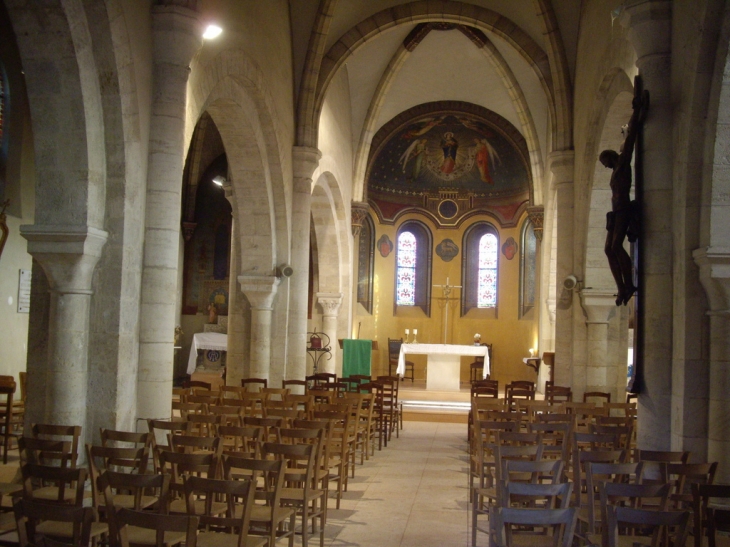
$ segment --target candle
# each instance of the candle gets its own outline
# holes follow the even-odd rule
[[[418,330],[417,329],[413,329],[413,332],[414,336],[417,335]]]
[[[534,357],[535,350],[532,348],[529,349],[531,359],[533,357]]]
[[[407,337],[410,333],[410,330],[409,329],[405,329],[405,333]]]

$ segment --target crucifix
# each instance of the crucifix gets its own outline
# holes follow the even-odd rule
[[[442,296],[439,300],[443,301],[444,313],[444,328],[443,343],[446,344],[447,342],[447,337],[448,315],[449,305],[451,301],[451,293],[453,289],[461,289],[463,286],[454,286],[450,285],[449,280],[448,276],[444,285],[433,285],[433,287],[438,288],[442,288]]]

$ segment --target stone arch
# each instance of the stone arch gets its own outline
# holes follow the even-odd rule
[[[443,3],[430,0],[420,0],[383,10],[364,20],[344,34],[329,50],[322,59],[320,70],[320,76],[316,89],[305,89],[303,93],[315,93],[314,100],[309,101],[301,100],[300,104],[311,105],[311,110],[299,111],[298,141],[301,145],[316,146],[319,118],[328,86],[337,71],[356,50],[360,46],[380,33],[401,25],[434,21],[464,24],[494,33],[511,45],[528,63],[534,70],[548,99],[552,124],[553,142],[563,142],[556,136],[564,133],[563,120],[556,117],[553,85],[548,56],[532,39],[514,23],[496,12],[478,6],[456,2]],[[561,93],[567,92],[561,85]]]
[[[35,2],[9,5],[8,10],[17,39],[25,77],[34,138],[35,157],[44,159],[36,165],[37,185],[35,224],[49,226],[89,226],[100,230],[104,226],[106,161],[104,146],[104,121],[98,71],[95,61],[94,43],[84,2],[80,0],[52,0],[42,3]]]
[[[337,179],[331,171],[321,171],[312,189],[311,214],[313,231],[316,238],[318,254],[317,262],[319,266],[319,292],[336,292],[341,293],[348,290],[345,277],[349,275],[348,260],[349,252],[348,235],[345,230],[347,221],[345,210]]]
[[[224,51],[205,66],[194,66],[190,87],[186,143],[190,142],[195,124],[204,110],[209,112],[220,132],[229,160],[229,166],[232,177],[233,207],[241,273],[260,275],[272,275],[277,264],[288,261],[289,252],[288,237],[288,224],[290,201],[284,190],[282,158],[286,156],[276,135],[286,134],[276,116],[272,98],[267,90],[263,74],[241,51]]]
[[[633,97],[633,86],[627,74],[621,69],[615,68],[607,73],[597,91],[592,120],[589,125],[592,129],[585,147],[586,182],[590,198],[586,200],[585,229],[579,232],[586,234],[584,260],[584,286],[596,289],[615,290],[615,285],[604,253],[606,212],[611,211],[611,191],[609,186],[611,171],[603,166],[598,160],[600,152],[607,149],[619,151],[623,138],[621,130],[631,116],[631,104]]]

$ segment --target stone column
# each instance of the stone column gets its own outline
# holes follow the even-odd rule
[[[306,344],[308,297],[309,293],[309,269],[310,233],[312,176],[318,165],[321,154],[316,148],[296,146],[293,149],[293,184],[291,234],[291,263],[294,273],[289,279],[290,292],[287,363],[285,377],[289,379],[304,379],[306,375]]]
[[[48,363],[46,372],[45,421],[52,424],[79,425],[83,428],[86,424],[89,323],[89,316],[93,273],[107,239],[107,232],[84,226],[52,227],[32,225],[21,227],[21,233],[28,242],[28,251],[38,262],[46,273],[51,293],[48,346]]]
[[[318,372],[336,373],[339,351],[337,327],[339,310],[343,299],[342,293],[334,293],[318,292],[316,294],[319,304],[323,310],[323,332],[329,337],[332,351],[332,359],[322,361],[322,370],[318,370]]]
[[[280,280],[277,276],[260,276],[240,275],[238,279],[242,291],[249,301],[251,308],[250,370],[251,377],[268,379],[271,362],[271,333],[273,302]]]
[[[552,176],[552,183],[557,193],[557,235],[557,251],[556,278],[558,303],[556,312],[554,380],[557,385],[574,386],[573,370],[573,325],[572,294],[568,293],[565,298],[561,298],[561,290],[564,278],[573,274],[574,191],[574,151],[560,151],[549,154],[549,166]]]
[[[721,461],[716,478],[717,483],[726,484],[730,479],[730,467],[725,463],[730,449],[730,422],[728,418],[730,403],[730,247],[710,247],[696,250],[693,254],[695,261],[700,268],[700,279],[707,294],[710,308],[707,313],[710,319],[710,350],[709,407],[707,461]],[[702,408],[701,401],[687,401],[695,404],[698,408]]]
[[[202,45],[202,28],[196,12],[185,7],[173,5],[154,5],[153,9],[153,95],[149,152],[140,318],[140,353],[137,388],[137,419],[158,418],[170,418],[171,398],[174,362],[173,337],[176,318],[182,176],[183,171],[186,92],[190,61]]]
[[[641,0],[627,5],[621,22],[628,30],[628,37],[638,56],[636,63],[645,88],[650,94],[650,107],[644,127],[643,161],[642,234],[640,241],[639,304],[643,312],[639,327],[643,336],[643,347],[638,348],[643,363],[642,386],[638,401],[638,445],[640,449],[671,450],[671,426],[672,329],[667,327],[667,318],[672,318],[673,306],[672,251],[672,171],[673,149],[672,145],[671,70],[671,28],[672,2],[668,0]]]
[[[616,390],[616,371],[615,360],[609,356],[608,345],[608,331],[609,321],[616,311],[614,292],[594,289],[583,289],[580,293],[581,302],[587,316],[586,322],[587,330],[587,351],[586,382],[585,391],[598,391],[611,393],[612,401],[618,401]],[[580,393],[574,393],[574,400],[580,400]]]

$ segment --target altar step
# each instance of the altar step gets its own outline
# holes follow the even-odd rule
[[[399,398],[403,405],[403,415],[404,421],[415,421],[461,423],[466,424],[470,407],[470,392],[468,383],[464,384],[459,392],[439,391],[426,391],[424,381],[418,381],[411,383],[407,381],[400,383]]]

